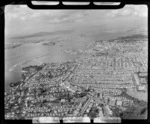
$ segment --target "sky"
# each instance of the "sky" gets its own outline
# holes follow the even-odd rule
[[[108,24],[113,25],[114,22],[118,25],[122,25],[122,24],[127,22],[128,23],[131,19],[132,21],[131,26],[132,24],[140,22],[146,18],[148,13],[148,10],[146,5],[126,5],[123,9],[111,10],[60,10],[34,10],[25,5],[7,5],[5,8],[5,31],[6,35],[11,36],[27,34],[46,31],[52,31],[64,29],[75,29],[88,26],[106,25]]]

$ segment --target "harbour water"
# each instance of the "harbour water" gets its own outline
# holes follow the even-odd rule
[[[27,44],[16,48],[14,49],[6,49],[5,51],[6,55],[5,62],[5,88],[6,92],[9,88],[9,84],[12,82],[13,82],[21,80],[22,67],[25,67],[31,65],[39,65],[43,63],[60,62],[62,62],[75,59],[77,56],[76,54],[72,54],[64,52],[60,47],[61,46],[44,46],[40,44],[34,44],[30,43],[32,44]]]

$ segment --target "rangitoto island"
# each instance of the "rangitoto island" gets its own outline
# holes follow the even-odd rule
[[[34,117],[56,117],[60,118],[71,117],[84,117],[95,118],[99,117],[106,118],[115,118],[117,117],[123,119],[147,119],[147,99],[140,99],[142,93],[147,93],[147,71],[148,61],[147,50],[148,42],[146,38],[142,35],[132,35],[134,36],[129,36],[112,40],[103,42],[96,42],[85,50],[79,58],[71,61],[62,62],[54,63],[44,63],[38,66],[37,65],[29,66],[22,68],[22,81],[14,83],[11,83],[11,89],[7,92],[5,92],[5,119],[15,120],[22,119],[31,119]],[[50,45],[55,45],[55,42],[47,44]],[[126,43],[121,41],[131,41]],[[135,90],[138,93],[134,95]],[[130,95],[131,91],[133,93]]]

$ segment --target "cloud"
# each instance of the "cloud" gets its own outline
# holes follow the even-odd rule
[[[11,19],[9,20],[16,19],[20,19],[24,18],[24,20],[28,20],[32,19],[31,20],[38,17],[45,16],[47,15],[52,16],[56,14],[54,11],[50,11],[46,10],[48,11],[37,10],[33,10],[29,8],[25,5],[7,5],[5,10],[6,14],[7,17]],[[12,15],[14,16],[11,16]]]
[[[145,5],[128,5],[130,6],[126,6],[122,9],[116,10],[112,10],[108,12],[107,11],[107,15],[106,13],[107,17],[117,17],[130,16],[134,16],[143,17],[141,16],[145,17],[144,16],[146,17],[148,12],[147,10],[147,6]]]
[[[77,22],[82,22],[86,20],[87,18],[85,17],[88,17],[89,20],[93,20],[89,18],[93,18],[99,19],[104,18],[109,18],[120,17],[133,16],[142,17],[147,16],[147,6],[145,5],[130,5],[126,6],[122,9],[112,10],[100,10],[96,11],[90,10],[34,10],[27,7],[29,6],[23,5],[9,5],[5,7],[6,17],[7,22],[16,21],[16,20],[21,23],[21,21],[24,22],[28,21],[29,22],[34,21],[51,24],[65,23],[72,22],[72,23]]]
[[[17,20],[15,19],[24,21],[28,20],[32,20],[31,21],[34,19],[36,21],[44,21],[48,23],[52,23],[69,22],[73,21],[73,22],[81,18],[83,18],[88,15],[88,12],[90,11],[84,10],[68,10],[70,11],[62,10],[33,10],[29,8],[25,5],[20,5],[16,6],[17,5],[13,6],[6,6],[6,16],[8,17],[6,17],[8,21]]]
[[[89,13],[89,11],[85,10],[68,10],[70,11],[62,10],[55,10],[59,13],[56,13],[56,14],[52,16],[53,15],[49,16],[43,16],[43,20],[48,20],[48,22],[58,23],[62,22],[60,23],[76,22],[76,20],[83,18],[85,18]]]

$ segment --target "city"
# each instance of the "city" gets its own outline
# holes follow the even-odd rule
[[[34,117],[57,117],[61,118],[68,117],[87,117],[91,118],[102,117],[119,117],[122,119],[146,119],[147,117],[147,96],[142,96],[142,99],[140,94],[147,94],[147,70],[148,66],[147,37],[142,35],[135,35],[127,37],[119,38],[117,40],[107,41],[98,41],[94,42],[91,46],[84,50],[81,57],[72,61],[70,61],[59,63],[45,63],[39,66],[29,66],[23,68],[22,81],[12,84],[11,85],[12,89],[8,92],[5,92],[5,119],[31,119]]]

